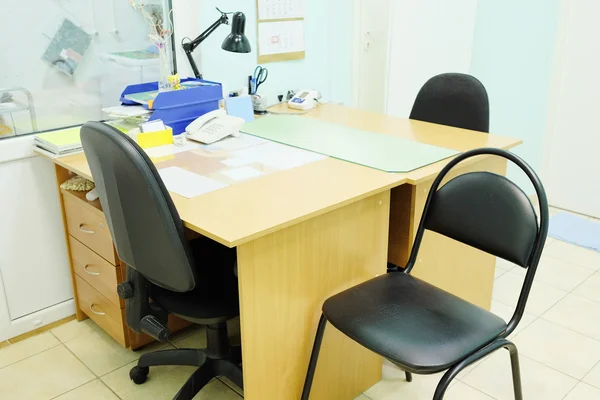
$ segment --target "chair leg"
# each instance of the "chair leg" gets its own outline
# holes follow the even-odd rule
[[[405,371],[406,381],[408,382],[412,382],[413,378],[411,373],[407,371]]]
[[[509,343],[511,344],[504,347],[509,351],[511,359],[511,365],[513,381],[515,400],[523,400],[522,387],[520,371],[520,366],[517,347],[513,343]]]
[[[501,348],[505,348],[509,351],[511,358],[511,363],[515,400],[523,400],[518,353],[516,346],[511,342],[504,338],[500,338],[485,347],[479,350],[475,353],[469,356],[453,366],[444,374],[437,387],[434,395],[433,400],[442,400],[447,389],[452,381],[458,374],[462,370],[469,365]]]
[[[185,383],[172,400],[192,400],[198,392],[216,376],[212,360],[207,360],[207,362],[201,367],[196,370]]]
[[[242,368],[237,364],[229,360],[211,360],[214,364],[214,369],[218,377],[219,376],[223,376],[229,379],[241,389],[243,390],[243,377]]]
[[[301,400],[309,400],[310,393],[315,372],[317,364],[319,353],[327,321],[324,315],[322,314],[319,322],[314,344],[313,347],[310,360],[306,378],[301,398]]]
[[[231,359],[237,364],[242,364],[242,351],[241,346],[232,346],[231,349]]]

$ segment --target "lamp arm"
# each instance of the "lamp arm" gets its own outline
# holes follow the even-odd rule
[[[192,52],[222,24],[228,24],[229,20],[226,14],[222,13],[218,20],[216,21],[196,38],[190,42],[184,43],[182,45],[193,71],[196,78],[203,79],[192,56]]]

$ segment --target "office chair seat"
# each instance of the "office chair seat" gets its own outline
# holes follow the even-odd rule
[[[498,337],[506,328],[505,321],[493,314],[419,279],[400,272],[383,275],[340,293],[330,298],[324,303],[323,312],[328,321],[351,338],[365,347],[390,360],[404,370],[414,373],[427,374],[436,373],[447,369],[473,352],[473,349],[483,347]]]
[[[228,248],[207,238],[202,237],[189,242],[195,260],[202,260],[197,267],[197,274],[199,278],[196,282],[196,286],[193,290],[186,292],[174,292],[155,285],[150,285],[150,297],[163,308],[189,321],[201,324],[214,324],[227,321],[239,315],[239,306],[238,283],[233,271],[236,256],[235,249]]]

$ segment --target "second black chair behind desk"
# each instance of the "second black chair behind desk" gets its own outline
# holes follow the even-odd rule
[[[137,385],[145,382],[151,366],[168,365],[183,365],[199,367],[175,396],[176,400],[191,400],[209,381],[218,376],[226,376],[242,389],[241,348],[229,346],[226,322],[240,315],[237,280],[234,274],[235,251],[206,238],[197,239],[191,242],[186,241],[183,223],[163,182],[152,162],[135,142],[112,127],[98,122],[89,122],[80,129],[82,143],[119,257],[127,266],[127,280],[118,287],[119,294],[126,302],[126,324],[135,332],[148,334],[158,340],[166,342],[170,333],[166,325],[169,313],[197,324],[207,325],[207,349],[188,349],[166,350],[143,354],[129,376]]]
[[[487,92],[483,84],[473,76],[459,73],[446,73],[432,77],[423,85],[416,98],[409,118],[422,121],[489,133],[489,101]]]

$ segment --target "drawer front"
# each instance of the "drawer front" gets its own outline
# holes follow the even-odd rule
[[[120,272],[120,268],[111,264],[81,243],[76,239],[69,235],[69,240],[74,271],[78,275],[95,289],[121,308],[124,307],[124,303],[119,297],[117,293],[117,284],[121,281]]]
[[[124,328],[124,319],[123,321],[124,311],[119,306],[114,304],[80,277],[75,274],[76,288],[80,309],[87,315],[107,333],[123,346],[127,348],[126,334]]]
[[[82,204],[77,203],[81,200],[68,198],[64,196],[64,202],[68,233],[114,265],[117,265],[113,243],[105,218],[87,208]]]

